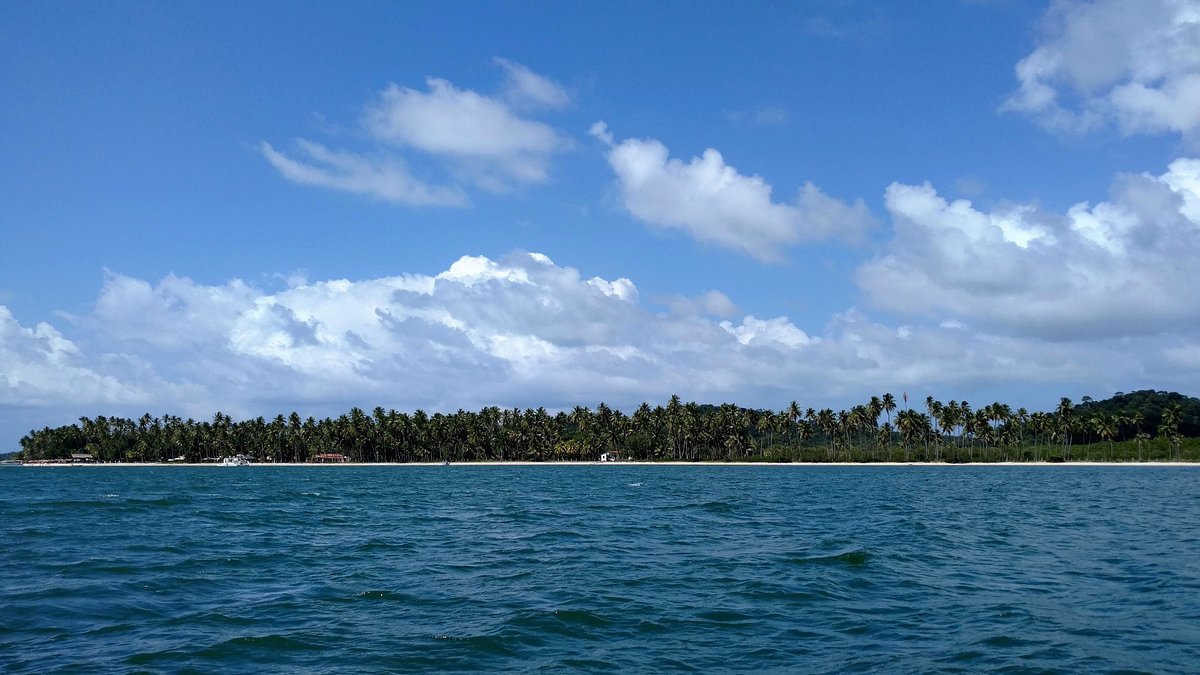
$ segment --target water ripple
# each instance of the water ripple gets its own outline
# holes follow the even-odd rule
[[[0,507],[0,647],[6,672],[277,671],[770,672],[906,672],[1027,671],[1194,672],[1200,657],[1199,483],[1195,469],[852,467],[626,467],[462,467],[461,472],[415,467],[347,467],[334,470],[257,467],[252,471],[183,468],[60,471],[23,469],[5,472]]]

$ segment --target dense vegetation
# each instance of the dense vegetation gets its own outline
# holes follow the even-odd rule
[[[1145,429],[1156,430],[1162,425],[1164,412],[1170,407],[1177,406],[1181,421],[1178,426],[1178,433],[1185,437],[1200,437],[1200,399],[1188,397],[1178,393],[1158,392],[1151,390],[1144,390],[1129,393],[1117,392],[1112,398],[1097,402],[1085,395],[1077,408],[1077,414],[1086,417],[1107,416],[1126,419],[1140,419]]]
[[[100,461],[155,462],[180,457],[190,463],[243,453],[257,461],[306,462],[320,454],[337,453],[359,462],[500,461],[596,460],[606,451],[637,460],[854,461],[1035,461],[1200,459],[1200,400],[1172,393],[1141,391],[1098,402],[1088,399],[1077,406],[1064,397],[1054,411],[1032,413],[997,402],[974,409],[967,401],[940,402],[929,396],[918,409],[887,394],[846,410],[801,408],[795,401],[781,411],[744,409],[730,404],[715,406],[684,403],[674,396],[665,407],[643,404],[630,415],[603,405],[552,414],[543,409],[509,410],[489,407],[479,411],[429,415],[420,409],[410,414],[376,407],[371,415],[356,407],[338,418],[302,419],[297,413],[235,422],[220,411],[208,422],[145,415],[137,420],[114,417],[81,418],[78,424],[32,431],[20,441],[25,460],[65,458],[84,452]]]

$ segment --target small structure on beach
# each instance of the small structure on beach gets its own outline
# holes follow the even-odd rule
[[[623,461],[619,453],[615,451],[611,451],[600,454],[600,462],[616,462]]]
[[[349,457],[343,454],[337,453],[325,453],[321,454],[315,455],[312,460],[313,463],[346,463],[350,461]]]
[[[90,453],[72,453],[70,460],[73,464],[91,463],[95,463],[95,459]]]

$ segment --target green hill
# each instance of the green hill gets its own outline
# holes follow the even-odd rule
[[[1119,392],[1107,400],[1095,401],[1086,396],[1076,408],[1076,416],[1109,415],[1131,418],[1140,413],[1142,421],[1141,428],[1153,435],[1161,422],[1163,410],[1173,404],[1178,404],[1182,411],[1182,421],[1179,427],[1179,432],[1186,437],[1200,437],[1200,399],[1173,392],[1166,392],[1150,390],[1142,390],[1129,393]]]

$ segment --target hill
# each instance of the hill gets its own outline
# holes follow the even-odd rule
[[[1179,427],[1179,433],[1188,437],[1200,436],[1200,399],[1175,392],[1168,392],[1149,390],[1143,390],[1128,393],[1118,392],[1108,399],[1097,402],[1085,396],[1080,404],[1075,407],[1077,416],[1110,415],[1131,418],[1140,413],[1142,420],[1141,429],[1154,434],[1161,422],[1163,410],[1173,404],[1178,404],[1182,411],[1182,421]]]

